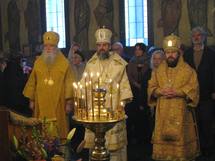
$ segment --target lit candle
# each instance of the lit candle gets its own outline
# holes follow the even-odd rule
[[[101,111],[101,107],[100,100],[101,102],[100,97],[100,92],[98,87],[98,111],[99,119],[100,121]]]
[[[123,114],[124,116],[123,110],[124,104],[121,100],[120,105],[118,109],[118,119],[122,118]]]
[[[74,81],[73,85],[74,91],[74,97],[75,107],[76,109],[74,110],[78,111],[77,98],[77,88],[78,88],[76,83]],[[77,112],[76,114],[78,114]],[[77,117],[78,117],[78,116],[77,115]]]
[[[87,92],[87,88],[88,84],[87,79],[88,74],[86,72],[84,73],[85,83],[85,104],[86,116],[88,120],[88,101]]]
[[[100,74],[101,73],[97,72],[98,82],[98,88],[100,88],[100,77],[99,79]]]
[[[88,86],[88,82],[86,82],[85,87],[85,101],[86,105],[85,103],[86,109],[86,116],[88,120],[88,95],[87,90],[88,92],[87,88]]]
[[[83,95],[82,94],[82,88],[84,87],[80,84],[79,88],[80,86],[80,97],[81,99]],[[82,106],[82,105],[81,104],[81,106]]]
[[[73,85],[74,89],[74,98],[77,98],[77,85],[74,81]]]
[[[92,117],[94,121],[94,108],[93,95],[93,74],[91,71],[90,76],[90,80],[89,85],[90,83],[91,97],[91,102],[92,108],[91,106],[92,110]]]
[[[112,85],[112,79],[110,79],[110,103],[111,111],[113,111],[113,98],[112,100],[113,94],[113,85],[112,87],[113,83]]]
[[[75,101],[74,105],[75,103],[75,117],[78,118],[78,113],[77,102]]]
[[[85,107],[83,100],[84,102],[84,95],[81,95],[81,105],[83,106],[82,111],[82,117],[81,115],[82,119],[84,119],[84,115],[85,117],[84,112],[84,105]]]
[[[82,87],[83,87],[79,82],[79,106],[81,110],[81,118],[82,116]]]
[[[117,84],[117,104],[116,108],[118,109],[119,108],[120,98],[120,87],[118,83]]]
[[[94,75],[91,71],[90,75],[90,79],[92,86],[93,89],[93,77]]]

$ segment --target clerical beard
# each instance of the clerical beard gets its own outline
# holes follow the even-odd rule
[[[53,64],[55,62],[56,56],[58,52],[58,50],[55,50],[55,51],[51,53],[46,53],[48,52],[44,51],[43,50],[42,57],[46,65],[48,65],[48,66]]]
[[[179,55],[177,58],[170,57],[166,59],[166,60],[168,67],[174,68],[175,67],[176,67],[179,59]]]
[[[109,51],[105,52],[103,49],[101,52],[100,50],[97,54],[100,60],[104,60],[109,58],[110,56]]]

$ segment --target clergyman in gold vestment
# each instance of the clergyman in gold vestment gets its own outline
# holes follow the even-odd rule
[[[152,140],[153,146],[153,153],[152,157],[154,160],[171,161],[185,161],[194,160],[198,156],[199,152],[199,146],[197,129],[195,119],[195,115],[194,110],[198,102],[199,96],[199,90],[196,72],[187,64],[184,62],[183,58],[180,54],[180,38],[174,35],[170,35],[165,38],[163,44],[164,52],[165,50],[166,59],[158,68],[157,70],[153,71],[151,79],[149,80],[148,91],[148,102],[151,107],[156,106],[155,127],[153,134]]]
[[[42,54],[35,62],[32,72],[26,85],[24,89],[23,94],[30,99],[30,107],[33,111],[33,115],[37,118],[44,119],[44,117],[49,121],[53,121],[55,126],[58,130],[55,130],[56,134],[62,139],[66,138],[68,131],[68,127],[66,117],[66,112],[70,112],[70,107],[72,95],[72,87],[73,77],[70,66],[68,61],[60,51],[57,47],[59,40],[59,36],[57,33],[50,31],[51,32],[46,32],[43,36],[44,45],[44,49]]]
[[[102,28],[97,30],[95,34],[96,38],[97,51],[93,56],[87,63],[85,70],[86,73],[100,73],[100,86],[103,88],[107,88],[110,84],[110,80],[112,80],[113,91],[112,92],[112,98],[113,108],[117,108],[118,101],[124,101],[131,100],[133,96],[132,93],[126,72],[126,67],[127,63],[115,52],[110,52],[110,45],[112,33],[109,29]],[[113,128],[106,133],[106,145],[110,152],[110,161],[127,161],[127,139],[126,126],[125,119],[115,125]],[[85,133],[85,137],[86,143],[85,147],[91,149],[94,144],[94,133],[87,129]],[[110,97],[108,97],[110,94],[108,90],[106,96],[106,103],[105,101],[106,106],[110,105]],[[117,87],[118,83],[120,92],[118,94]],[[83,76],[82,81],[85,80]],[[95,81],[97,80],[92,80]]]

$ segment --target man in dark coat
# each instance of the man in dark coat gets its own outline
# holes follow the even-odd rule
[[[23,69],[22,69],[20,61],[21,57],[20,55],[15,54],[11,56],[8,62],[4,72],[5,86],[5,106],[14,111],[27,116],[31,116],[31,112],[28,106],[29,103],[28,102],[27,98],[24,97],[22,93],[24,86],[27,80],[27,75],[23,73]]]
[[[0,105],[5,105],[5,84],[4,71],[7,65],[7,63],[5,59],[4,58],[0,58]]]
[[[206,34],[204,30],[200,27],[195,27],[197,28],[192,29],[192,39],[193,47],[189,48],[184,54],[184,58],[187,63],[196,70],[198,77],[199,84],[200,88],[200,98],[199,103],[197,109],[197,114],[199,133],[200,141],[200,145],[203,156],[209,156],[213,153],[214,145],[213,127],[213,123],[215,116],[214,102],[215,98],[215,55],[214,51],[213,51],[205,45],[204,44],[206,38]]]
[[[136,43],[135,47],[134,48],[134,55],[130,60],[127,66],[127,73],[128,77],[131,87],[133,95],[134,96],[132,102],[129,103],[126,110],[128,117],[127,121],[128,129],[127,127],[128,135],[128,139],[129,143],[136,144],[138,141],[138,144],[148,144],[150,141],[150,126],[149,119],[150,115],[149,113],[149,109],[147,106],[143,107],[142,100],[143,100],[141,92],[143,87],[142,82],[146,82],[147,81],[143,81],[147,78],[147,73],[149,69],[149,58],[147,57],[146,50],[146,45],[142,43]],[[147,103],[147,98],[146,101]]]

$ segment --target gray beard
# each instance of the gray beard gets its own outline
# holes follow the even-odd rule
[[[105,60],[109,58],[110,56],[109,52],[105,52],[103,53],[99,53],[97,54],[100,60]]]
[[[46,53],[44,50],[42,54],[43,61],[44,61],[46,65],[50,66],[50,65],[54,64],[56,58],[57,52],[51,53]]]

